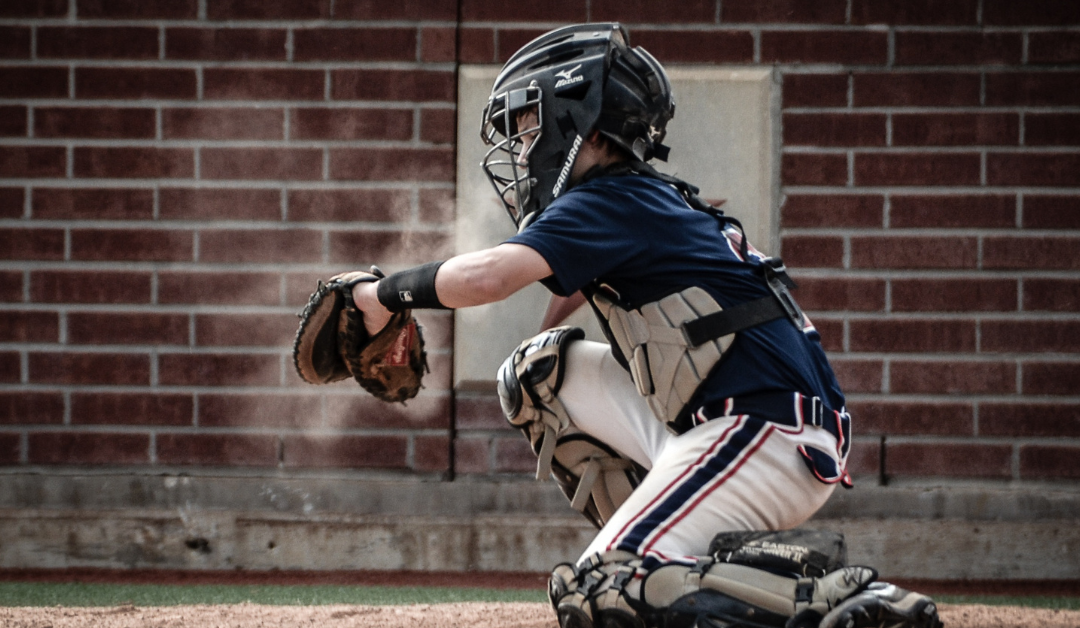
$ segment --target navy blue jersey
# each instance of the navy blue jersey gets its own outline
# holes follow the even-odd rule
[[[581,184],[556,199],[536,221],[506,242],[527,245],[545,257],[554,274],[543,283],[554,293],[566,297],[595,280],[613,288],[627,304],[635,308],[692,286],[704,288],[724,309],[769,295],[760,268],[760,255],[751,254],[749,260],[743,260],[739,248],[740,233],[732,227],[725,230],[717,218],[689,207],[673,187],[652,177],[631,175],[600,177]],[[813,327],[801,331],[785,317],[739,332],[734,343],[697,393],[689,411],[715,400],[770,391],[792,391],[820,397],[836,411],[844,407],[844,399]]]

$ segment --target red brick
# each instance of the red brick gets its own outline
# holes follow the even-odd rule
[[[162,114],[162,130],[164,139],[209,139],[214,140],[245,139],[277,140],[284,139],[284,112],[279,109],[245,108],[184,108],[182,109],[163,109]]]
[[[159,54],[158,29],[142,27],[59,27],[43,26],[37,28],[37,56],[42,58],[91,59],[157,59]]]
[[[1007,228],[1015,226],[1016,204],[1015,197],[1010,195],[917,195],[907,196],[893,195],[890,200],[889,225],[895,228]]]
[[[294,30],[294,58],[298,61],[415,61],[417,57],[418,34],[416,28],[307,28]]]
[[[1080,477],[1080,448],[1057,445],[1022,445],[1020,449],[1020,476],[1024,479],[1075,479]]]
[[[449,182],[454,180],[454,151],[442,148],[411,149],[407,148],[363,149],[344,148],[330,150],[330,178],[339,180],[402,181],[442,181]]]
[[[415,436],[414,441],[414,448],[413,455],[414,461],[413,468],[418,471],[447,471],[450,466],[450,439],[446,436]]]
[[[1007,73],[986,73],[985,104],[992,106],[1006,105],[1011,106],[1053,106],[1057,105],[1074,106],[1080,104],[1080,89],[1076,89],[1076,85],[1080,84],[1080,72],[1042,72],[1030,73],[1011,72]]]
[[[458,53],[460,61],[466,63],[491,63],[496,60],[495,49],[495,33],[493,29],[487,28],[467,28],[463,27],[459,29],[460,47]]]
[[[881,451],[882,443],[880,439],[864,440],[854,437],[847,461],[847,469],[853,477],[866,476],[879,476],[881,472]]]
[[[188,148],[126,147],[76,147],[74,153],[74,172],[76,177],[99,178],[189,178],[194,176],[194,157],[193,150]]]
[[[59,229],[16,228],[12,229],[0,228],[0,259],[23,260],[62,260],[64,255],[64,231]]]
[[[22,302],[23,298],[23,273],[19,271],[0,271],[0,302],[5,303],[11,303]]]
[[[1024,195],[1023,226],[1027,228],[1058,229],[1080,229],[1080,196],[1034,195]]]
[[[812,146],[884,146],[886,138],[886,118],[884,114],[796,114],[788,113],[783,115],[783,141],[785,146],[807,145]]]
[[[521,436],[511,438],[504,438],[496,439],[491,443],[495,450],[493,471],[500,472],[534,473],[536,468],[536,456],[532,451],[528,441]]]
[[[406,20],[410,21],[421,20],[452,21],[457,20],[457,3],[453,0],[401,0],[397,2],[389,3],[378,0],[336,0],[334,10],[334,19],[363,20]]]
[[[578,0],[553,0],[547,3],[495,2],[480,0],[463,0],[460,4],[460,19],[464,21],[486,21],[513,22],[531,21],[573,23],[587,21],[586,4]]]
[[[157,464],[178,465],[232,467],[249,466],[275,467],[278,463],[278,437],[273,435],[255,434],[219,434],[159,433],[156,438]]]
[[[24,146],[0,146],[0,177],[20,178],[27,177],[39,178],[44,177],[65,177],[66,165],[66,156],[64,147]]]
[[[0,67],[0,98],[65,98],[69,96],[68,71],[65,67],[28,66],[30,67]]]
[[[454,439],[453,444],[455,454],[454,459],[454,471],[460,474],[489,473],[490,443],[491,439],[487,437],[471,438],[464,438],[460,437]]]
[[[954,312],[977,311],[1016,311],[1018,302],[1016,279],[942,279],[920,278],[918,279],[893,279],[892,284],[892,309],[897,312],[918,311],[935,311]]]
[[[276,386],[280,379],[279,358],[275,355],[231,354],[163,354],[159,356],[159,380],[162,385],[201,386]]]
[[[346,222],[369,221],[390,222],[407,220],[410,212],[410,193],[404,190],[360,189],[347,189],[343,190],[290,190],[288,198],[289,208],[288,213],[290,221]]]
[[[1017,145],[1019,140],[1019,117],[1015,114],[894,114],[892,120],[894,146],[909,146],[990,145]]]
[[[1063,279],[1041,278],[1031,278],[1023,279],[1023,311],[1041,311],[1074,312],[1080,311],[1080,279],[1068,278]]]
[[[331,97],[336,100],[362,100],[432,102],[437,101],[452,102],[456,101],[455,90],[455,78],[453,72],[393,70],[331,70]]]
[[[159,273],[158,302],[164,304],[258,305],[280,305],[280,276],[276,273],[258,273],[229,271],[224,273],[163,271]]]
[[[1080,388],[1080,363],[1056,362],[1024,362],[1023,367],[1023,392],[1027,395],[1060,395],[1073,396]],[[1080,326],[1072,325],[1074,331]],[[1074,347],[1079,343],[1073,342]]]
[[[320,397],[309,395],[305,396],[272,394],[199,394],[198,425],[202,427],[262,427],[317,428],[323,425]]]
[[[1080,115],[1074,114],[1042,114],[1030,113],[1025,115],[1025,145],[1032,146],[1046,145],[1069,146],[1075,146],[1080,145]]]
[[[980,156],[976,154],[902,153],[860,153],[855,155],[854,176],[856,185],[908,185],[931,186],[958,185],[978,185],[980,180]]]
[[[420,141],[435,143],[448,144],[454,143],[456,132],[456,111],[452,109],[422,109],[420,113]]]
[[[986,436],[1048,437],[1060,437],[1075,438],[1080,437],[1080,405],[1069,403],[1032,403],[1029,399],[1021,403],[981,403],[979,407],[979,434]]]
[[[207,0],[207,17],[212,20],[225,20],[248,19],[258,20],[307,19],[325,19],[331,17],[330,12],[331,0]]]
[[[875,320],[853,320],[849,322],[849,342],[851,351],[891,352],[906,353],[941,353],[974,352],[976,344],[975,339],[976,333],[974,321],[931,319],[918,320],[906,319],[879,319]]]
[[[948,2],[941,2],[937,0],[852,0],[851,24],[925,25],[976,25],[978,0],[952,0]]]
[[[954,361],[948,362],[904,361],[893,360],[890,365],[890,375],[889,392],[895,394],[979,394],[1002,395],[1016,393],[1016,367],[1015,363]]]
[[[21,436],[16,433],[0,433],[0,465],[15,465],[20,462],[21,450]]]
[[[31,383],[39,384],[104,385],[146,385],[150,383],[150,364],[148,355],[109,353],[29,353],[29,379]]]
[[[885,302],[885,281],[880,279],[796,277],[798,288],[795,292],[796,299],[803,309],[814,311],[883,311]]]
[[[296,316],[292,314],[197,314],[195,318],[195,344],[199,346],[265,346],[278,347],[291,345],[297,327]]]
[[[789,236],[782,237],[782,244],[783,256],[787,264],[794,268],[821,267],[843,267],[844,243],[842,238],[833,236]]]
[[[901,444],[887,443],[886,458],[886,472],[892,476],[916,476],[925,477],[938,476],[980,478],[1011,478],[1012,447],[1008,445],[942,444],[909,443]]]
[[[131,303],[150,303],[151,278],[149,273],[140,272],[88,271],[33,271],[30,276],[30,301],[40,303],[95,303],[108,304]]]
[[[286,31],[282,29],[248,28],[170,28],[166,30],[165,56],[169,59],[198,60],[273,60],[284,61],[286,57]]]
[[[196,82],[195,71],[191,69],[157,68],[116,68],[80,67],[75,69],[75,93],[78,98],[91,99],[194,99],[196,95]]]
[[[856,393],[882,393],[883,362],[878,360],[831,359],[830,363],[842,390],[847,394]]]
[[[783,78],[783,107],[834,106],[846,106],[848,91],[848,74],[818,74],[785,74]]]
[[[962,403],[863,402],[855,402],[850,405],[855,431],[861,435],[925,435],[956,436],[971,435],[974,431],[974,414],[970,404]]]
[[[25,190],[22,188],[8,188],[0,187],[0,218],[22,218],[25,212],[24,208],[25,204]]]
[[[149,462],[149,434],[103,433],[54,432],[34,433],[28,434],[28,461],[32,464],[63,465],[108,465],[145,464]]]
[[[404,109],[318,108],[298,108],[291,111],[290,134],[292,139],[355,140],[361,139],[380,140],[410,140],[413,135],[413,112]]]
[[[848,177],[847,155],[842,154],[820,154],[786,153],[782,155],[782,182],[786,185],[846,185]]]
[[[256,189],[211,189],[165,188],[160,191],[160,215],[161,219],[200,220],[281,220],[281,194],[278,190]]]
[[[192,232],[183,230],[101,229],[72,229],[71,234],[71,259],[76,260],[103,261],[192,261],[194,253],[194,237]]]
[[[456,59],[457,45],[457,29],[453,28],[429,27],[420,30],[420,61],[427,62],[451,62]]]
[[[30,425],[61,424],[64,419],[64,399],[61,392],[0,391],[0,424],[11,425]]]
[[[303,262],[314,263],[322,260],[322,232],[303,229],[277,230],[245,229],[247,230],[208,230],[200,232],[200,261],[208,263],[231,263],[262,262],[266,263]]]
[[[844,321],[837,319],[825,319],[815,316],[813,320],[814,326],[819,333],[822,347],[825,351],[832,352],[839,352],[844,351]]]
[[[842,31],[765,31],[761,33],[761,62],[796,63],[830,63],[859,65],[884,64],[888,57],[888,40],[886,32]]]
[[[400,429],[404,427],[411,429],[449,429],[449,401],[447,397],[435,397],[421,396],[409,401],[408,406],[397,404],[386,404],[367,394],[328,396],[326,404],[327,425],[335,429],[374,428]],[[361,393],[360,388],[355,388],[357,393]]]
[[[989,153],[987,157],[987,184],[992,185],[1009,185],[1063,187],[1080,185],[1080,153],[1069,154],[1055,153]]]
[[[68,15],[69,9],[69,0],[5,0],[0,6],[0,17],[11,18],[56,17],[63,17]]]
[[[1072,320],[983,320],[981,324],[981,352],[1080,353],[1080,321]]]
[[[68,343],[73,344],[90,344],[189,345],[189,316],[185,314],[143,312],[137,313],[111,312],[71,312],[67,317]]]
[[[362,264],[383,263],[421,263],[452,253],[452,239],[447,234],[426,232],[368,231],[370,232],[331,232],[330,237],[330,263],[358,263]]]
[[[1028,62],[1034,64],[1074,64],[1080,62],[1080,33],[1075,31],[1045,32],[1028,32]]]
[[[516,51],[520,49],[533,40],[547,32],[547,29],[539,28],[500,28],[496,39],[497,43],[497,47],[496,51],[497,55],[496,61],[503,63],[509,59]],[[635,39],[635,45],[639,44]]]
[[[283,437],[284,463],[286,467],[337,468],[368,468],[401,469],[407,467],[407,439],[403,436],[362,436],[345,435],[341,436],[287,436]]]
[[[895,64],[900,65],[986,65],[1020,64],[1022,47],[1022,37],[1020,33],[1000,32],[941,32],[899,31],[895,37]]]
[[[1080,239],[1064,237],[1035,237],[1025,238],[988,236],[984,239],[983,254],[983,267],[997,269],[1043,269],[1074,270],[1080,268]]]
[[[944,73],[870,72],[872,73],[854,73],[854,105],[858,107],[869,106],[976,106],[980,104],[980,75],[973,73]]]
[[[36,219],[78,220],[112,219],[117,220],[148,220],[152,218],[153,210],[153,191],[148,189],[103,189],[35,188],[32,195],[33,215]]]
[[[323,157],[322,150],[317,148],[202,148],[200,154],[201,161],[200,172],[202,177],[206,179],[288,180],[317,180],[322,178],[322,167]]]
[[[842,0],[827,0],[816,2],[800,2],[796,0],[726,0],[721,4],[720,23],[755,23],[759,24],[778,23],[821,23],[844,24],[846,17],[846,2]],[[704,21],[711,21],[711,17],[706,17]]]
[[[283,100],[323,100],[325,93],[325,74],[323,70],[284,69],[208,68],[203,71],[204,83],[204,94],[206,99],[232,99],[239,100],[260,99]]]
[[[26,137],[28,128],[28,108],[24,106],[0,106],[0,136],[7,137]]]
[[[880,227],[883,223],[883,195],[808,195],[794,194],[787,196],[781,209],[782,214],[781,223],[784,228],[799,227]]]
[[[1024,2],[1015,2],[1011,0],[985,0],[983,8],[983,24],[992,25],[1014,26],[1027,25],[1074,25],[1080,22],[1080,6],[1067,0],[1028,0]]]
[[[143,19],[196,19],[198,15],[198,0],[79,0],[77,10],[79,19],[96,18]]]
[[[59,342],[59,316],[56,312],[30,311],[19,310],[15,311],[6,311],[0,310],[0,342],[27,342],[32,343]]]
[[[632,39],[634,45],[643,47],[665,63],[694,62],[721,63],[750,63],[753,59],[753,39],[750,33],[737,31],[695,31],[692,37],[688,37],[686,31],[676,30],[649,30],[636,32]],[[502,39],[500,38],[500,52],[505,52]],[[665,9],[664,5],[654,5],[659,9]]]
[[[858,236],[851,239],[851,267],[856,268],[878,268],[901,269],[932,268],[975,268],[977,264],[978,247],[976,238],[972,237],[868,236]]]
[[[0,27],[0,58],[5,59],[30,59],[30,46],[31,42],[30,29],[25,27]]]
[[[453,192],[448,190],[420,190],[419,199],[420,221],[425,222],[448,223],[454,221],[455,211],[455,198]]]
[[[14,351],[0,351],[0,383],[15,384],[20,383],[22,375],[21,370],[21,357],[19,353]]]
[[[194,403],[191,394],[141,393],[126,393],[74,392],[71,397],[71,424],[173,426],[192,425],[193,407]]]

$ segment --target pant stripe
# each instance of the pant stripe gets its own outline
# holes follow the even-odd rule
[[[771,431],[767,422],[743,416],[725,432],[723,436],[685,472],[677,478],[652,502],[620,532],[613,543],[618,549],[640,554],[649,549],[656,541],[681,520],[709,494],[725,482],[765,440]]]

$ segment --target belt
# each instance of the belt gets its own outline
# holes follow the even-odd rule
[[[851,419],[846,410],[837,411],[832,409],[816,396],[807,396],[797,392],[768,392],[723,399],[706,404],[692,417],[696,425],[723,416],[748,415],[779,424],[796,428],[807,424],[825,429],[836,438],[841,457],[846,457],[851,443]]]

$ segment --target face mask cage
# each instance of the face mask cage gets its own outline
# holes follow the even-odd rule
[[[485,110],[481,136],[486,145],[492,146],[483,159],[482,168],[515,225],[519,225],[529,211],[529,206],[537,180],[529,176],[528,159],[540,140],[543,115],[540,88],[534,85],[527,88],[512,90],[492,98]],[[518,116],[531,110],[536,111],[535,124],[531,124],[526,128],[518,128]],[[525,138],[529,140],[527,148]]]

